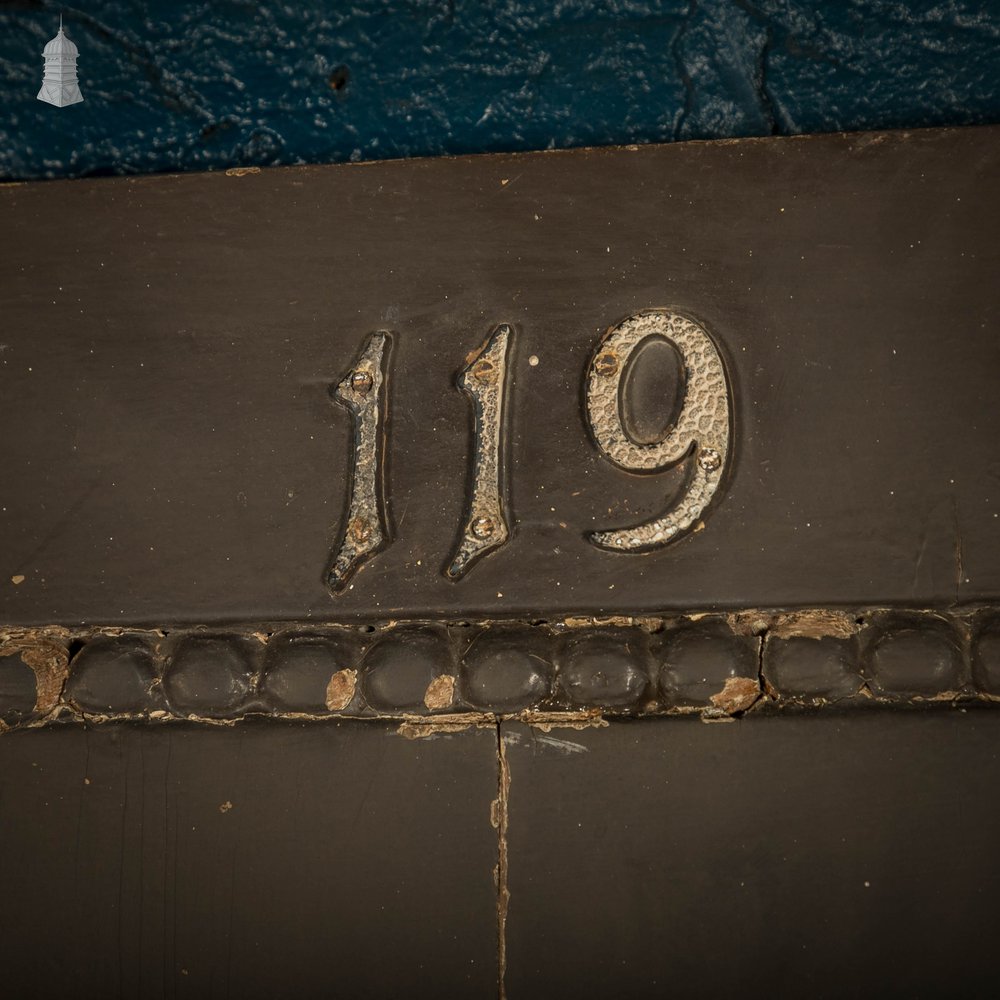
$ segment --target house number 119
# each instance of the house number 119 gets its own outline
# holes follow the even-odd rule
[[[593,440],[606,459],[631,473],[660,473],[687,459],[690,469],[683,491],[662,515],[637,525],[593,531],[586,536],[594,546],[616,552],[637,553],[659,548],[684,537],[698,522],[721,486],[730,453],[731,391],[719,351],[702,325],[674,311],[650,310],[632,315],[608,330],[593,353],[586,372],[586,416]],[[352,414],[354,438],[348,516],[328,574],[329,588],[340,591],[360,564],[392,542],[385,487],[386,413],[392,342],[389,332],[372,333],[354,364],[334,390],[334,398]],[[508,518],[505,414],[513,333],[509,324],[495,326],[484,346],[458,374],[457,386],[470,398],[473,414],[472,489],[465,509],[459,541],[443,572],[451,579],[460,579],[478,560],[506,544],[512,534]],[[629,433],[622,416],[622,379],[637,349],[651,339],[666,340],[678,350],[684,366],[678,419],[655,442],[639,444]]]

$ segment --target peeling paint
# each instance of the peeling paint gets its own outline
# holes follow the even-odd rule
[[[326,707],[331,711],[339,711],[344,709],[354,698],[357,680],[357,671],[353,669],[344,669],[334,673],[331,677],[326,689],[325,700]]]
[[[22,662],[32,670],[35,676],[36,690],[34,713],[44,716],[53,711],[59,703],[68,674],[69,656],[67,648],[59,643],[43,639],[25,637],[7,640],[0,648],[0,657],[19,655]]]
[[[496,723],[495,717],[487,713],[468,712],[435,717],[407,716],[397,730],[397,734],[408,739],[419,739],[461,732],[473,727],[493,727]]]
[[[727,623],[734,634],[742,636],[759,636],[767,632],[771,626],[774,618],[773,614],[759,610],[748,610],[726,614]],[[705,616],[691,616],[694,621]]]
[[[954,690],[947,690],[938,693],[927,698],[926,700],[937,702],[957,701],[966,697],[965,692]]]
[[[615,615],[611,616],[579,616],[567,617],[563,619],[563,624],[568,628],[575,629],[611,626],[623,628],[637,626],[649,632],[659,631],[663,626],[663,619],[655,616],[640,616]]]
[[[726,679],[723,689],[719,692],[711,696],[710,700],[715,707],[729,714],[745,711],[755,703],[762,693],[757,678],[739,677],[731,677]]]
[[[431,681],[424,696],[424,705],[431,711],[438,711],[450,707],[454,699],[455,677],[449,674],[442,674]]]
[[[557,728],[567,728],[579,730],[590,728],[603,728],[608,726],[608,721],[602,717],[601,709],[572,712],[546,712],[527,710],[521,713],[517,717],[520,721],[537,729],[544,733],[548,733]]]
[[[861,629],[856,617],[843,611],[825,610],[805,610],[776,615],[768,632],[769,637],[782,639],[795,637],[820,638],[830,637],[837,638],[849,638]]]

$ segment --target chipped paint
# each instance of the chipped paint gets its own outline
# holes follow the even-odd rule
[[[431,711],[439,711],[450,707],[454,699],[455,683],[455,677],[448,674],[442,674],[432,680],[428,687],[423,700],[426,707]]]
[[[759,636],[767,632],[773,622],[774,614],[759,610],[747,610],[726,614],[727,623],[734,634],[742,636]],[[705,616],[692,616],[695,620]]]
[[[830,610],[805,610],[776,615],[768,631],[768,637],[782,639],[795,637],[820,638],[830,637],[839,638],[848,638],[860,631],[860,625],[855,616],[842,611]]]
[[[747,710],[755,703],[762,693],[759,682],[756,678],[741,677],[728,677],[721,691],[711,696],[710,700],[714,706],[729,715]]]
[[[68,674],[69,658],[68,650],[64,645],[45,639],[24,637],[9,640],[0,647],[0,657],[16,655],[34,672],[36,685],[34,712],[45,717],[58,706]]]
[[[563,618],[563,624],[570,629],[601,627],[605,626],[626,628],[636,626],[648,632],[657,632],[663,627],[663,619],[655,616],[637,616],[615,615],[613,616],[574,616]]]
[[[355,694],[357,679],[357,671],[353,669],[343,669],[332,674],[326,689],[325,698],[326,707],[331,711],[342,711],[353,699]]]
[[[591,728],[603,728],[609,726],[607,721],[603,717],[600,709],[571,712],[547,712],[527,710],[520,713],[516,718],[520,721],[537,729],[544,733],[548,733],[557,728],[566,728],[580,730]]]
[[[434,717],[406,716],[397,730],[397,734],[411,740],[453,734],[475,727],[483,728],[495,726],[496,722],[494,715],[486,713],[467,712]]]

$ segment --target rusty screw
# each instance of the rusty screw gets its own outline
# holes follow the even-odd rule
[[[619,364],[617,356],[613,353],[609,352],[605,352],[597,357],[594,366],[595,371],[599,376],[609,377],[615,375],[619,368]]]
[[[473,366],[472,373],[477,380],[484,382],[492,381],[495,377],[495,369],[493,363],[487,360],[480,360]]]
[[[718,451],[709,448],[702,451],[699,456],[698,463],[703,470],[707,472],[715,472],[721,467],[722,459]]]
[[[486,515],[482,515],[475,518],[471,524],[471,531],[474,537],[481,540],[485,540],[489,538],[494,534],[495,526],[493,519]]]
[[[372,389],[374,382],[373,378],[370,372],[363,370],[357,370],[352,374],[350,382],[351,388],[356,392],[363,395],[368,393]]]
[[[365,543],[372,537],[372,528],[368,521],[363,518],[353,518],[349,525],[349,533],[354,540],[359,543]]]

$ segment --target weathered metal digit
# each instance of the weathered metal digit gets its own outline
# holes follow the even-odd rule
[[[386,425],[388,362],[392,339],[386,330],[371,334],[355,364],[333,391],[334,398],[352,414],[354,441],[348,514],[340,542],[327,577],[328,584],[333,591],[341,590],[360,564],[391,541],[384,486],[385,429]]]
[[[510,325],[502,324],[495,328],[486,344],[459,374],[458,387],[471,398],[474,415],[474,452],[471,496],[465,512],[462,531],[456,550],[444,573],[449,577],[456,580],[466,573],[475,561],[506,543],[510,534],[505,514],[505,495],[504,416],[507,381],[507,360],[512,334]]]
[[[616,465],[631,472],[660,472],[691,456],[693,470],[679,499],[660,517],[631,527],[594,531],[587,536],[594,545],[616,551],[637,552],[657,548],[684,536],[696,525],[722,483],[730,451],[730,388],[721,356],[706,330],[697,322],[671,311],[651,310],[631,316],[608,331],[595,352],[588,369],[586,389],[588,419],[593,437],[601,451]],[[683,404],[675,424],[656,442],[640,445],[628,434],[621,412],[621,380],[633,352],[649,338],[662,338],[675,346],[683,359]]]

